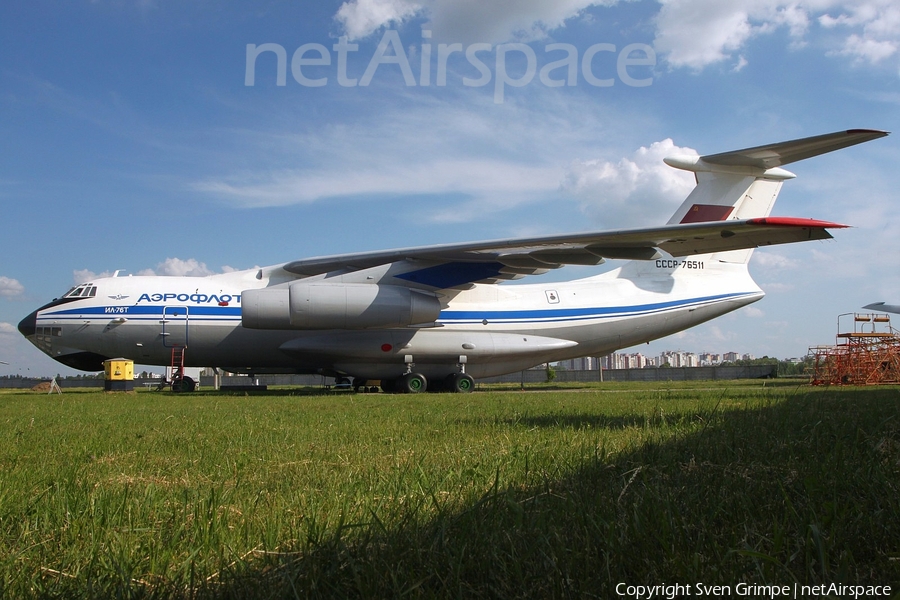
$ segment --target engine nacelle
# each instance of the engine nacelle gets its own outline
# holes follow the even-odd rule
[[[396,327],[432,323],[437,319],[441,309],[440,303],[436,297],[427,293],[400,286],[367,284],[323,283],[298,282],[286,287],[244,290],[241,295],[242,315],[242,326],[252,329],[355,329]]]

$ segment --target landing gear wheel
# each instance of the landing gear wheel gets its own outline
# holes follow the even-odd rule
[[[196,387],[196,382],[190,377],[182,377],[173,379],[171,387],[173,392],[178,393],[195,391]]]
[[[397,391],[397,381],[392,379],[381,379],[381,388],[384,393],[393,393]]]
[[[472,377],[465,373],[455,373],[448,376],[445,380],[445,385],[450,392],[457,393],[470,393],[474,388],[474,381]]]
[[[406,393],[418,393],[426,391],[427,387],[427,381],[423,374],[415,373],[408,373],[400,378],[398,381],[398,386],[401,392]]]

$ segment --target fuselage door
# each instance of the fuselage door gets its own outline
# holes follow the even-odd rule
[[[188,307],[184,306],[167,306],[163,308],[162,328],[163,344],[167,347],[187,346],[188,340]]]

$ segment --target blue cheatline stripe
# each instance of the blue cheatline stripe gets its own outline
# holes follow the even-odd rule
[[[98,306],[67,309],[41,315],[45,317],[64,317],[70,315],[91,315],[115,317],[148,316],[154,316],[163,317],[163,306],[148,305],[144,306],[138,305],[125,306]],[[241,317],[241,307],[197,306],[187,305],[189,317],[205,316],[226,317]],[[123,312],[116,312],[108,309],[128,309]]]
[[[530,310],[465,311],[443,310],[439,316],[438,321],[460,323],[489,321],[511,323],[573,321],[657,313],[668,310],[754,295],[756,292],[743,292],[718,295],[648,304],[624,306],[573,308],[554,308]],[[164,307],[160,305],[133,305],[131,306],[98,306],[68,309],[42,314],[40,319],[64,318],[68,316],[103,316],[111,318],[123,317],[134,320],[154,320],[162,317]],[[206,321],[218,321],[241,320],[241,307],[199,306],[188,305],[188,318]],[[107,309],[127,308],[127,312],[107,312]]]
[[[497,311],[460,311],[446,310],[441,312],[438,320],[446,322],[480,322],[484,320],[495,322],[523,322],[534,321],[545,322],[592,319],[655,313],[675,308],[682,308],[690,306],[753,295],[753,293],[731,293],[697,298],[639,305],[606,307],[594,307],[567,309],[553,309]]]

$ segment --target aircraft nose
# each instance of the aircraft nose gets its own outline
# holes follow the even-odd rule
[[[19,322],[18,329],[23,336],[28,337],[35,335],[36,331],[37,309]]]

